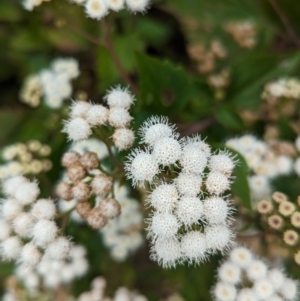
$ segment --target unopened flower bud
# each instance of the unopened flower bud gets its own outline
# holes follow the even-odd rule
[[[95,229],[99,229],[104,227],[107,223],[107,218],[100,214],[99,211],[94,209],[95,210],[92,210],[87,218],[87,221],[90,226]]]
[[[73,197],[75,199],[81,201],[87,200],[89,196],[90,191],[89,186],[89,185],[83,182],[79,182],[75,184],[72,189]]]
[[[68,201],[72,199],[73,199],[73,195],[72,188],[68,183],[63,181],[64,182],[60,182],[56,189],[56,194],[61,198],[64,200]]]
[[[273,200],[277,203],[280,203],[284,201],[287,201],[287,197],[284,193],[278,192],[274,192],[272,196]]]
[[[70,151],[66,153],[65,153],[62,158],[62,166],[69,167],[79,160],[81,156],[80,155],[80,154],[74,151]]]
[[[112,178],[103,174],[102,174],[95,176],[95,177],[91,183],[92,191],[97,195],[104,195],[110,192],[112,188]]]
[[[76,205],[76,210],[79,215],[83,218],[85,219],[90,215],[91,211],[92,211],[91,206],[88,202],[81,202]]]
[[[97,169],[95,168],[97,168],[99,164],[99,160],[97,154],[93,152],[87,152],[81,157],[80,162],[87,170]]]
[[[119,203],[119,202],[112,198],[106,198],[100,202],[97,208],[98,211],[107,218],[110,219],[112,219],[120,215],[121,211],[121,207]]]
[[[266,214],[271,212],[273,208],[273,206],[271,202],[266,200],[262,200],[258,202],[257,207],[258,212],[262,214]]]
[[[84,167],[78,162],[76,162],[70,166],[67,171],[67,173],[71,181],[76,182],[82,180],[85,176],[86,172]]]

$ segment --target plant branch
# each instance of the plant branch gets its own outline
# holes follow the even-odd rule
[[[274,10],[283,24],[288,34],[294,43],[299,47],[300,47],[300,40],[297,35],[290,23],[289,19],[287,17],[280,7],[276,1],[277,0],[267,0]]]

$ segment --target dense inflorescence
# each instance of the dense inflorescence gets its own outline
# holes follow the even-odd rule
[[[151,185],[152,190],[147,201],[152,209],[151,217],[147,220],[149,225],[147,229],[151,244],[151,258],[157,261],[165,267],[170,267],[182,262],[201,263],[208,255],[219,251],[223,252],[231,245],[234,234],[230,228],[230,218],[232,210],[229,203],[222,195],[230,189],[231,181],[230,177],[236,162],[226,151],[218,151],[212,155],[210,146],[198,136],[179,140],[174,126],[170,125],[166,117],[152,117],[144,122],[140,129],[141,142],[145,145],[144,149],[139,148],[132,151],[125,166],[128,178],[132,180],[133,185],[144,185],[146,181]]]
[[[239,246],[232,249],[227,259],[219,266],[217,277],[217,282],[212,291],[213,298],[217,301],[256,301],[260,300],[273,301],[281,301],[296,300],[298,293],[298,283],[290,278],[287,278],[282,269],[269,266],[262,260],[256,257],[249,249]]]

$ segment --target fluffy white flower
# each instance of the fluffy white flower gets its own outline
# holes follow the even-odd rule
[[[278,173],[282,175],[286,175],[290,174],[293,169],[293,162],[292,158],[291,158],[287,156],[281,155],[282,156],[278,156],[276,160],[276,168]]]
[[[127,110],[130,108],[134,101],[134,97],[129,93],[128,89],[123,89],[119,86],[118,86],[114,88],[113,88],[108,92],[104,98],[110,108],[114,108],[115,107],[119,108],[123,108]],[[121,10],[124,6],[124,0],[108,0],[108,4],[110,8],[116,11]]]
[[[263,261],[259,260],[253,260],[250,266],[246,270],[248,278],[253,281],[262,279],[266,277],[267,273],[267,267],[265,263]]]
[[[285,280],[281,288],[281,292],[282,296],[288,300],[296,300],[296,298],[298,294],[298,286],[297,282],[290,279],[285,279]]]
[[[53,242],[57,235],[58,231],[58,229],[54,221],[44,220],[39,220],[35,225],[33,231],[33,239],[35,243],[39,246],[44,247],[48,245],[49,243]]]
[[[128,156],[128,160],[125,164],[125,169],[127,172],[127,178],[132,179],[133,185],[139,184],[143,184],[144,181],[152,182],[160,171],[159,166],[157,162],[153,156],[147,151],[142,151],[138,149],[132,151],[130,155]]]
[[[161,213],[155,212],[150,220],[150,224],[148,230],[149,230],[149,234],[155,238],[156,237],[165,238],[174,237],[177,233],[178,230],[180,226],[180,224],[176,216],[170,213],[165,212]]]
[[[163,212],[170,212],[174,209],[177,204],[179,197],[179,195],[176,188],[174,184],[169,184],[163,183],[155,188],[149,196],[149,203],[157,210]]]
[[[70,116],[73,118],[79,117],[81,118],[86,119],[88,111],[93,107],[90,103],[83,101],[73,101],[71,106],[70,109]]]
[[[33,216],[31,214],[24,212],[19,213],[13,222],[13,228],[16,234],[17,234],[21,237],[27,238],[31,236],[34,225],[35,224]]]
[[[159,139],[154,145],[153,150],[153,156],[157,161],[160,164],[164,166],[171,165],[169,164],[173,164],[180,158],[181,152],[181,147],[179,143],[176,139],[169,137]]]
[[[106,108],[102,105],[92,105],[88,110],[85,115],[85,118],[88,123],[93,126],[102,125],[106,123],[108,119],[108,109]]]
[[[216,287],[214,289],[214,294],[216,297],[218,301],[235,301],[236,295],[237,294],[236,289],[234,286],[229,284],[220,282],[221,283],[217,283]]]
[[[213,252],[218,251],[223,251],[228,248],[232,245],[233,234],[231,230],[225,225],[220,224],[222,225],[217,225],[207,226],[205,229],[205,234],[207,243],[207,247],[211,249]]]
[[[40,190],[36,182],[25,182],[21,184],[20,185],[14,195],[17,200],[23,205],[27,205],[30,204],[35,201],[40,193]]]
[[[285,277],[282,271],[278,269],[272,269],[268,272],[267,277],[267,279],[272,283],[273,287],[279,290],[284,282]]]
[[[218,171],[212,171],[207,175],[206,182],[205,180],[206,187],[209,193],[218,195],[223,193],[230,188],[230,182],[229,177]]]
[[[154,243],[151,249],[151,259],[156,261],[164,267],[175,267],[177,263],[181,256],[180,245],[177,238],[173,237],[169,238],[158,238]]]
[[[218,275],[221,280],[222,281],[226,283],[232,284],[236,284],[240,282],[241,280],[241,269],[235,264],[227,261],[223,263],[218,270]]]
[[[199,199],[196,197],[182,197],[179,201],[176,210],[176,214],[178,218],[181,223],[188,227],[193,226],[191,225],[195,223],[197,224],[199,220],[201,220],[203,216],[203,202]]]
[[[20,261],[25,264],[33,266],[39,263],[41,259],[42,255],[40,251],[37,246],[30,242],[23,246],[20,256]]]
[[[294,169],[297,175],[300,176],[300,156],[299,159],[298,157],[294,163]]]
[[[70,79],[77,78],[80,72],[79,71],[78,62],[73,58],[57,58],[59,59],[55,59],[52,63],[52,68],[56,73],[60,74],[64,74]],[[83,2],[82,0],[76,0],[77,4],[79,1]]]
[[[39,199],[34,205],[31,210],[31,214],[36,218],[40,220],[41,219],[52,219],[56,213],[56,209],[55,205],[53,201],[49,199]]]
[[[201,191],[202,182],[202,178],[201,176],[196,174],[190,173],[181,172],[175,180],[175,183],[177,187],[180,194],[186,196],[190,196],[192,197],[198,195]]]
[[[271,193],[271,190],[268,178],[264,176],[260,175],[254,175],[250,177],[249,178],[249,186],[252,194],[255,199],[257,199],[268,198]]]
[[[87,0],[87,2],[85,4],[85,10],[87,15],[91,18],[99,20],[103,18],[103,17],[107,15],[109,9],[107,4],[106,0]]]
[[[208,151],[210,154],[210,150],[206,143],[199,138],[197,141],[196,137],[194,140],[188,140],[184,139],[180,141],[183,147],[182,154],[180,158],[180,162],[183,168],[183,171],[199,174],[203,173],[208,161]]]
[[[226,219],[229,213],[229,208],[226,201],[223,199],[219,197],[212,197],[205,200],[203,205],[204,211],[204,216],[207,221],[211,224],[213,224],[226,223]]]
[[[191,231],[182,236],[181,241],[181,248],[182,254],[186,259],[187,260],[192,263],[193,262],[197,263],[197,264],[205,260],[206,253],[207,249],[206,239],[204,235],[198,231]]]
[[[15,195],[15,193],[18,189],[21,184],[28,183],[29,181],[28,179],[20,175],[18,175],[7,179],[2,183],[3,191],[6,195],[13,196]]]
[[[229,154],[229,153],[224,151],[220,151],[219,153],[210,157],[209,166],[209,168],[213,171],[218,171],[225,174],[225,175],[230,174],[231,174],[235,166],[235,163],[233,159]]]
[[[153,116],[145,121],[142,125],[139,130],[139,134],[141,137],[141,143],[144,143],[150,146],[154,146],[155,143],[159,140],[166,137],[172,137],[176,139],[179,136],[174,134],[174,131],[175,127],[168,124],[168,118],[162,116],[158,117],[159,116]]]
[[[121,107],[114,107],[110,109],[108,113],[108,121],[110,125],[116,128],[123,128],[129,126],[130,123],[133,118],[130,115],[127,110]]]
[[[149,6],[150,0],[125,0],[126,2],[126,4],[131,11],[135,13],[136,12],[144,12],[147,8]]]
[[[247,248],[243,247],[237,247],[233,249],[230,254],[230,260],[234,263],[241,268],[245,268],[249,267],[252,263],[253,259],[253,255],[252,254]]]
[[[67,133],[69,141],[75,141],[87,139],[92,133],[90,126],[86,120],[82,118],[78,117],[76,117],[76,118],[68,120],[64,125],[63,132]]]
[[[17,259],[22,249],[22,243],[20,239],[16,236],[12,236],[4,240],[0,245],[1,253],[4,258],[8,260]]]
[[[18,215],[23,211],[23,207],[22,206],[17,200],[13,199],[9,199],[7,200],[3,200],[3,202],[1,205],[1,213],[3,218],[8,221],[11,221],[15,219],[17,215]]]
[[[67,238],[63,237],[58,237],[50,243],[47,247],[45,254],[46,258],[59,261],[67,258],[71,249],[71,244],[69,240]]]
[[[112,137],[115,145],[117,148],[117,149],[121,151],[126,150],[132,147],[133,144],[135,139],[134,133],[132,130],[125,128],[119,128],[121,129],[116,129]]]
[[[255,293],[252,289],[246,288],[242,288],[244,289],[241,289],[237,296],[237,297],[236,301],[259,301]]]
[[[271,282],[266,279],[260,279],[254,283],[253,289],[256,294],[258,298],[264,300],[268,298],[274,293],[274,289],[271,283]]]

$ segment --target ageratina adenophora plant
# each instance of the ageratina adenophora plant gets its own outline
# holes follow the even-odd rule
[[[298,301],[300,272],[300,105],[299,12],[294,1],[267,0],[263,3],[257,0],[231,1],[207,0],[197,1],[169,0],[0,0],[0,81],[2,97],[0,109],[0,299],[4,301],[222,301]]]

